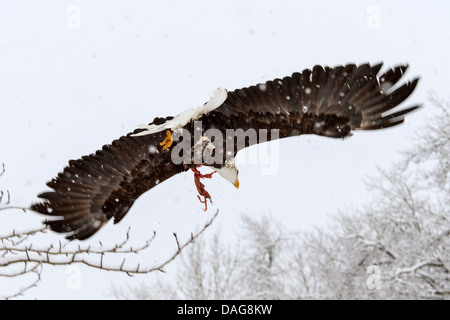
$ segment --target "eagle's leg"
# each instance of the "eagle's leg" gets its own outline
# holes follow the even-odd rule
[[[190,169],[194,172],[194,178],[196,187],[199,194],[198,196],[197,196],[200,202],[205,204],[205,209],[203,210],[207,211],[207,200],[209,199],[212,204],[212,200],[210,194],[206,191],[205,186],[200,180],[206,178],[210,179],[216,171],[213,172],[208,174],[203,174],[196,168],[202,165],[198,166]],[[201,197],[203,197],[203,202],[201,198]]]
[[[173,143],[172,134],[170,130],[167,130],[165,139],[159,144],[161,145],[163,150],[170,148]]]
[[[213,175],[214,174],[218,171],[214,171],[210,173],[206,174],[202,174],[197,168],[203,165],[199,165],[196,167],[190,169],[193,171],[196,178],[201,179],[202,179],[206,178],[211,179]]]

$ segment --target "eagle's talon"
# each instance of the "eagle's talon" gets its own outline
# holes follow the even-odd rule
[[[208,210],[207,205],[207,198],[205,197],[203,201],[200,196],[201,195],[197,195],[197,197],[201,203],[205,204],[205,206],[204,211],[206,212]],[[209,199],[212,205],[212,201],[210,197]]]
[[[166,149],[170,148],[173,143],[172,134],[170,130],[169,129],[166,133],[166,137],[165,138],[160,144],[161,145],[163,150],[168,150]]]

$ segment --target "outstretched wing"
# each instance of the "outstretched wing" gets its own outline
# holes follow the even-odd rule
[[[42,193],[38,196],[44,200],[31,206],[32,210],[53,217],[45,222],[56,232],[69,233],[68,239],[86,239],[99,230],[109,219],[114,218],[115,223],[120,221],[140,195],[158,184],[180,172],[185,171],[183,165],[176,165],[171,161],[170,152],[163,151],[159,144],[165,137],[165,131],[154,134],[137,137],[133,137],[129,134],[114,141],[95,153],[77,160],[71,160],[66,168],[47,184],[54,191]],[[133,133],[137,133],[141,130],[137,130]]]
[[[279,138],[303,134],[314,134],[336,138],[348,136],[355,129],[369,130],[385,128],[399,124],[404,121],[404,115],[420,106],[414,106],[399,111],[389,112],[404,101],[413,91],[417,84],[418,78],[401,86],[396,85],[402,77],[408,66],[399,66],[389,70],[382,75],[378,75],[382,64],[372,66],[368,64],[357,66],[353,64],[344,66],[339,66],[334,68],[315,66],[313,70],[307,69],[300,73],[295,73],[291,76],[244,88],[229,92],[226,101],[209,115],[203,119],[210,126],[217,126],[215,122],[225,123],[225,127],[236,129],[279,129]],[[236,146],[235,153],[240,150]]]
[[[366,130],[385,128],[399,124],[404,121],[404,115],[419,106],[415,106],[394,112],[390,111],[404,101],[413,91],[419,79],[408,82],[401,86],[396,86],[408,66],[399,66],[378,76],[382,64],[371,66],[367,64],[359,66],[352,64],[332,68],[315,67],[282,79],[277,79],[258,85],[229,92],[227,98],[223,104],[201,117],[204,128],[216,128],[224,131],[229,128],[236,129],[279,129],[279,138],[303,134],[316,134],[331,137],[345,137],[353,130],[359,129]],[[159,143],[165,139],[165,131],[135,137],[129,134],[105,146],[94,154],[70,161],[68,166],[54,179],[46,184],[54,190],[38,196],[44,200],[31,206],[32,210],[51,216],[47,222],[54,231],[71,234],[67,238],[74,239],[85,239],[96,233],[111,217],[116,222],[120,221],[140,195],[160,183],[176,174],[187,170],[187,166],[174,164],[171,160],[170,152],[161,150]],[[158,118],[152,123],[159,126],[172,118]],[[193,131],[192,120],[187,126]],[[238,144],[235,149],[235,154],[239,151]],[[143,129],[138,129],[133,134],[139,133]],[[244,147],[250,145],[250,140]]]

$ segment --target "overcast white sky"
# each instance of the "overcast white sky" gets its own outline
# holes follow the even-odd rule
[[[313,225],[324,225],[339,207],[360,205],[369,197],[362,180],[376,172],[376,166],[386,167],[399,156],[397,151],[408,148],[415,131],[423,125],[427,115],[434,111],[426,102],[427,91],[433,90],[443,98],[449,99],[450,6],[448,1],[182,1],[43,0],[39,1],[1,0],[0,5],[0,161],[6,164],[7,172],[0,180],[0,189],[10,189],[13,204],[27,206],[46,188],[45,183],[61,171],[68,161],[90,153],[135,128],[138,123],[150,122],[156,116],[176,115],[184,109],[204,104],[218,86],[231,90],[290,74],[318,64],[333,66],[340,64],[384,61],[386,67],[401,63],[410,63],[407,78],[422,77],[418,87],[405,106],[425,102],[425,108],[409,116],[403,126],[377,132],[359,132],[345,141],[313,137],[292,138],[280,142],[280,167],[277,175],[261,175],[259,165],[240,165],[240,190],[218,177],[205,183],[215,203],[206,214],[197,199],[192,173],[187,173],[173,178],[142,196],[119,225],[108,224],[93,238],[92,243],[122,236],[129,225],[138,242],[156,230],[160,237],[150,257],[140,257],[142,264],[150,264],[161,259],[175,247],[171,232],[177,232],[182,240],[200,227],[219,207],[220,213],[210,232],[221,229],[223,237],[231,236],[241,214],[259,215],[267,212],[297,230],[309,230]],[[108,298],[111,284],[132,285],[153,279],[149,276],[130,279],[125,276],[81,268],[81,289],[71,291],[67,286],[67,267],[45,269],[41,285],[27,293],[25,298]],[[7,223],[1,218],[0,234],[18,226],[37,226],[43,218],[34,214],[9,213]],[[7,294],[10,288],[0,281],[0,296]],[[163,277],[173,278],[175,270],[172,266]]]

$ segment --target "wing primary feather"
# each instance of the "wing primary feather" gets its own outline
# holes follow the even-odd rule
[[[291,77],[286,77],[265,82],[264,90],[259,90],[254,87],[244,88],[229,92],[228,97],[223,106],[216,109],[214,113],[221,113],[225,116],[229,116],[230,121],[227,125],[235,129],[264,128],[276,128],[280,130],[280,137],[286,137],[302,134],[316,134],[333,137],[342,137],[350,135],[353,129],[371,130],[385,128],[397,125],[404,121],[404,115],[418,108],[418,106],[397,111],[394,109],[410,96],[418,83],[418,78],[408,82],[395,89],[395,87],[408,68],[407,65],[396,66],[379,75],[383,64],[379,63],[372,65],[366,63],[361,65],[351,64],[331,68],[318,66],[298,72],[293,73]],[[253,97],[250,99],[242,99],[246,96]],[[393,110],[390,115],[385,114]]]

